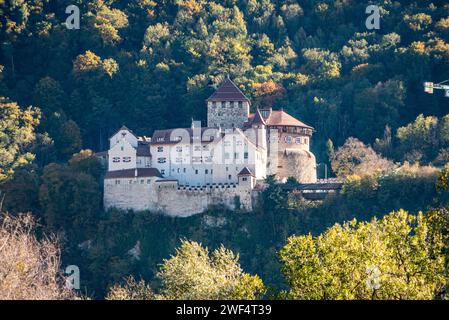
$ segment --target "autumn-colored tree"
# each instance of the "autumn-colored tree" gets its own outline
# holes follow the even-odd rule
[[[35,235],[36,229],[36,223],[31,215],[22,215],[18,217],[14,217],[3,214],[0,218],[0,300],[63,300],[76,298],[75,293],[66,284],[65,276],[60,273],[61,263],[60,250],[57,241],[51,237],[46,237],[38,240]]]
[[[25,110],[21,110],[17,103],[11,101],[4,97],[0,97],[0,184],[11,177],[17,167],[27,164],[34,159],[34,155],[26,150],[35,139],[35,131],[40,119],[40,111],[36,108],[30,107]]]
[[[367,146],[362,142],[354,138],[348,138],[344,145],[335,152],[331,161],[333,171],[339,176],[347,176],[352,174],[363,175],[368,175],[378,173],[392,168],[394,164],[380,156],[369,146]]]

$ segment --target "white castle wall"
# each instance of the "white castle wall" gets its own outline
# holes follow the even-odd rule
[[[250,211],[252,208],[252,191],[250,185],[238,185],[240,184],[210,186],[199,188],[179,187],[176,181],[172,181],[156,182],[157,178],[147,178],[143,179],[137,178],[129,179],[110,179],[105,180],[104,191],[104,204],[106,209],[113,207],[124,210],[131,209],[137,211],[142,211],[147,210],[155,212],[162,212],[167,215],[181,217],[186,217],[203,212],[209,207],[215,205],[223,205],[232,210],[235,210],[236,197],[239,197],[242,211]],[[116,183],[120,180],[120,184]]]

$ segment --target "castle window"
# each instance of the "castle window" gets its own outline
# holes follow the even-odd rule
[[[304,142],[305,144],[309,144],[309,142],[308,138],[304,138]]]
[[[243,177],[242,180],[243,181],[247,181],[247,177]]]
[[[201,151],[201,146],[194,146],[194,151]]]
[[[164,141],[164,137],[158,137],[157,140],[159,142],[163,142]]]
[[[177,152],[182,152],[182,147],[181,146],[177,146],[176,149]]]
[[[132,180],[129,180],[129,184],[132,184]]]
[[[248,159],[248,155],[249,156],[247,151],[246,153],[245,151],[244,155],[244,159]]]
[[[228,175],[228,179],[231,180],[232,178],[232,176],[230,175]]]
[[[198,174],[198,170],[196,168],[195,173],[196,174]]]
[[[115,184],[118,185],[120,184],[120,180],[115,180]]]
[[[217,104],[216,104],[215,100],[213,103],[212,101],[212,107],[215,108]]]
[[[160,164],[166,163],[166,158],[158,158],[158,163],[162,163]]]
[[[183,172],[186,173],[186,168],[183,168]]]
[[[121,151],[124,151],[124,146],[121,146]]]
[[[163,152],[163,147],[158,147],[157,150],[159,152]]]
[[[292,137],[290,136],[286,136],[286,141],[289,145],[290,144],[292,143]]]
[[[213,174],[213,169],[211,169],[210,173]]]
[[[205,174],[207,175],[209,173],[208,169],[205,169]]]
[[[243,107],[243,103],[244,102],[240,101],[238,103],[239,108],[242,108]]]
[[[239,153],[234,153],[234,159],[239,159]]]
[[[226,107],[226,102],[224,100],[222,103],[223,108],[224,107]]]
[[[116,163],[120,162],[120,157],[113,157],[113,162]]]
[[[144,180],[143,179],[139,181],[141,182],[139,183],[144,184]]]
[[[127,163],[131,162],[131,157],[123,157],[123,162]]]
[[[226,167],[226,171],[229,171],[229,167]]]
[[[151,182],[151,180],[149,178],[147,181],[147,184],[150,184]]]
[[[298,137],[296,139],[296,144],[301,144],[301,139],[302,138]]]

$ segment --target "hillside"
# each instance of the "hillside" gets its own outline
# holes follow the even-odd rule
[[[35,243],[37,253],[42,234],[57,234],[63,265],[77,264],[84,271],[83,290],[93,298],[104,298],[111,286],[122,283],[127,276],[142,277],[156,291],[163,286],[158,271],[170,256],[178,253],[182,239],[195,241],[214,250],[223,245],[240,255],[242,270],[259,276],[272,293],[291,287],[285,270],[291,261],[282,252],[289,252],[292,236],[321,235],[339,231],[330,227],[349,220],[367,221],[404,208],[415,220],[419,211],[432,213],[432,208],[446,207],[449,152],[449,101],[440,90],[431,95],[424,92],[423,81],[438,82],[449,79],[449,4],[445,1],[281,0],[129,0],[62,0],[0,1],[0,211],[15,216],[27,212],[38,221]],[[151,136],[155,130],[190,126],[192,119],[206,122],[206,100],[226,77],[230,77],[251,101],[251,113],[259,107],[282,109],[315,128],[310,150],[317,156],[319,178],[323,178],[326,164],[330,175],[345,181],[342,193],[315,203],[305,202],[283,192],[272,182],[253,212],[245,214],[215,207],[193,217],[175,219],[152,212],[126,212],[103,209],[103,186],[104,168],[94,154],[108,149],[110,136],[124,124],[141,136]],[[380,30],[368,30],[366,24],[368,4],[378,5],[381,13]],[[80,29],[68,29],[66,7],[75,4],[80,12]],[[431,220],[426,230],[447,235],[447,216],[442,216],[444,222]],[[447,236],[440,237],[436,251],[425,254],[439,257],[448,247]],[[428,287],[440,285],[445,276],[435,271],[438,276]],[[12,222],[3,233],[6,240],[14,226]],[[234,262],[239,260],[222,250],[222,254]],[[440,297],[429,289],[425,297]],[[256,290],[260,289],[258,279],[252,278]],[[290,292],[292,297],[303,297],[301,292]],[[381,234],[375,219],[371,226]],[[249,298],[259,297],[250,291]],[[431,236],[419,243],[427,244]]]

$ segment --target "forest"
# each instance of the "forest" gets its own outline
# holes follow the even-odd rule
[[[424,93],[423,81],[441,82],[449,79],[449,5],[447,1],[265,0],[57,0],[0,0],[0,206],[1,216],[0,241],[16,241],[16,246],[0,246],[0,279],[10,278],[20,288],[20,272],[31,272],[48,292],[37,292],[33,286],[24,286],[11,297],[7,282],[0,280],[0,298],[73,298],[74,293],[59,287],[57,267],[41,259],[60,260],[62,266],[77,265],[81,270],[81,289],[74,294],[91,298],[128,299],[436,299],[447,298],[449,250],[448,232],[449,130],[449,101],[442,92]],[[343,191],[319,203],[309,203],[284,192],[272,180],[253,213],[244,214],[216,207],[191,218],[170,218],[157,213],[105,211],[101,203],[104,169],[94,154],[108,149],[108,137],[124,124],[139,135],[149,136],[157,129],[189,127],[192,119],[206,122],[205,100],[228,75],[252,101],[251,109],[268,106],[283,110],[316,128],[311,147],[319,163],[328,165],[331,175],[344,181]],[[365,288],[366,268],[376,264],[384,275],[381,288]],[[368,4],[380,7],[380,29],[369,30],[366,25]],[[68,29],[66,7],[76,5],[80,12],[80,29]],[[20,250],[28,252],[29,261],[17,261]],[[366,247],[366,255],[356,255],[359,247]],[[324,177],[324,166],[319,166],[319,177]],[[26,238],[32,245],[21,247]]]

